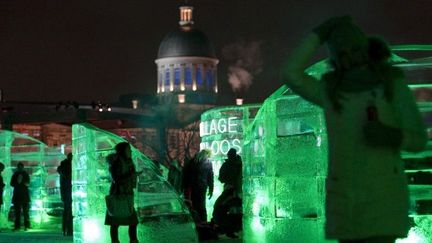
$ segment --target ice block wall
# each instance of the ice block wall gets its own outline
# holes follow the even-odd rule
[[[223,191],[223,186],[218,179],[219,175],[219,170],[227,157],[227,153],[230,148],[236,149],[238,154],[242,156],[243,136],[244,127],[248,126],[255,116],[260,106],[261,105],[246,105],[242,106],[230,106],[218,108],[214,108],[205,112],[201,115],[200,132],[201,141],[200,145],[200,149],[211,149],[211,158],[214,174],[214,191],[212,199],[207,199],[206,205],[208,218],[210,222],[212,215],[214,203]]]
[[[400,239],[396,242],[401,243],[419,242],[420,243],[432,241],[432,157],[432,146],[430,140],[432,136],[432,104],[429,102],[419,101],[418,104],[425,121],[429,135],[429,139],[426,150],[420,153],[414,153],[402,152],[402,157],[405,163],[405,173],[407,174],[408,182],[408,186],[410,194],[410,210],[409,212],[412,226],[406,239]],[[429,88],[432,95],[432,87],[429,85],[417,85],[411,88],[414,93],[420,89]]]
[[[105,214],[106,210],[104,197],[108,194],[110,185],[110,178],[106,156],[114,152],[114,147],[117,143],[126,141],[120,137],[97,128],[89,124],[74,124],[72,130],[72,150],[74,155],[72,164],[73,188],[74,242],[110,242],[109,226],[104,225]],[[166,180],[158,174],[152,161],[132,146],[132,154],[137,170],[145,170],[138,178],[137,187],[135,191],[135,206],[139,216],[138,237],[140,242],[198,242],[194,224],[188,210],[183,202]],[[128,242],[127,227],[120,227],[120,242]]]
[[[12,170],[10,166],[11,160],[10,148],[12,144],[13,137],[13,133],[8,131],[0,131],[0,161],[6,166],[2,174],[3,180],[6,185],[4,189],[3,196],[3,204],[0,210],[0,228],[2,229],[9,228],[8,215],[10,209],[11,203],[11,188],[9,184],[12,173]]]
[[[416,99],[419,108],[425,122],[429,138],[425,151],[418,153],[412,153],[402,152],[402,157],[405,163],[405,170],[408,179],[411,205],[410,211],[411,227],[408,237],[404,239],[399,239],[397,243],[422,242],[432,242],[432,142],[431,144],[432,133],[432,64],[430,56],[432,52],[432,45],[401,45],[399,46],[393,46],[392,50],[398,54],[397,59],[393,58],[396,65],[404,71],[406,80]]]
[[[31,228],[42,228],[61,229],[61,221],[62,205],[59,192],[58,175],[55,169],[65,156],[58,151],[31,137],[11,131],[0,130],[0,161],[5,164],[5,169],[2,175],[6,185],[4,193],[4,203],[1,209],[0,228],[4,227],[8,227],[12,223],[5,220],[10,216],[8,221],[13,220],[13,210],[11,210],[12,203],[11,202],[13,188],[10,185],[10,181],[18,163],[23,163],[25,170],[30,174],[30,183],[29,188],[31,200],[30,209]]]
[[[264,102],[254,121],[248,128],[245,134],[244,151],[243,205],[244,215],[243,221],[245,242],[296,242],[301,243],[324,242],[324,201],[325,197],[324,180],[326,175],[327,155],[327,142],[323,114],[319,108],[305,101],[301,97],[289,93],[286,87],[282,87]]]
[[[60,176],[57,171],[57,168],[60,164],[62,160],[66,159],[66,155],[61,152],[61,148],[57,147],[45,147],[45,156],[43,164],[44,170],[44,185],[45,193],[43,203],[43,207],[46,213],[49,217],[50,221],[58,223],[58,228],[61,229],[62,216],[63,212],[63,202],[61,201],[60,186]]]

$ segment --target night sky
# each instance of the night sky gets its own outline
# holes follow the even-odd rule
[[[184,1],[166,0],[125,0],[119,1],[100,0],[0,0],[0,87],[3,91],[5,101],[58,101],[75,100],[82,103],[97,100],[115,103],[120,95],[130,93],[156,93],[156,66],[154,62],[160,43],[165,35],[178,26],[178,8]],[[220,92],[232,93],[228,80],[227,70],[230,65],[242,58],[251,63],[249,70],[253,76],[252,84],[244,96],[246,102],[260,102],[283,83],[278,79],[280,63],[301,37],[316,25],[331,16],[350,14],[367,34],[383,36],[390,44],[432,44],[432,0],[327,0],[323,1],[295,0],[248,1],[244,0],[197,0],[188,2],[195,6],[194,15],[195,25],[207,34],[216,47],[216,53],[220,61],[218,74]],[[253,52],[251,56],[243,52]],[[326,53],[323,48],[321,57]]]

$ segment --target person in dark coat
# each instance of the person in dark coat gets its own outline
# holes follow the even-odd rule
[[[109,170],[112,180],[109,195],[131,195],[133,199],[133,190],[136,186],[137,180],[137,176],[142,172],[137,172],[131,156],[131,149],[129,143],[125,142],[121,142],[115,146],[116,153],[108,156],[107,158],[109,165]],[[128,225],[129,227],[128,231],[130,240],[131,243],[135,243],[138,242],[137,235],[137,230],[138,220],[136,211],[134,207],[132,216],[120,218],[112,216],[107,213],[106,212],[105,225],[110,225],[110,235],[113,243],[119,243],[118,234],[119,225]]]
[[[63,236],[72,236],[73,232],[72,224],[73,219],[72,212],[72,153],[68,153],[66,160],[61,161],[60,166],[58,166],[57,171],[60,175],[60,186],[61,198],[64,206],[62,224]]]
[[[177,160],[173,160],[170,167],[168,174],[168,181],[173,187],[177,192],[177,193],[181,194],[182,192],[182,168]]]
[[[219,179],[224,185],[224,190],[232,189],[236,195],[240,196],[242,192],[242,161],[240,155],[238,155],[236,149],[232,148],[227,153],[228,158],[226,159],[219,172]]]
[[[242,222],[242,215],[241,208],[242,202],[241,198],[242,188],[242,161],[240,156],[234,148],[231,148],[227,154],[228,158],[226,159],[219,172],[219,179],[224,185],[224,190],[220,196],[219,196],[214,205],[213,217],[213,221],[218,225],[220,233],[225,233],[228,237],[235,238],[239,237],[234,233],[241,230]],[[237,209],[239,210],[232,210]]]
[[[15,218],[14,230],[19,230],[21,222],[20,223],[21,216],[21,212],[23,213],[25,230],[31,227],[30,226],[29,214],[30,198],[28,186],[29,186],[30,180],[29,174],[24,170],[24,166],[21,162],[17,164],[17,169],[12,176],[10,184],[14,189],[13,191],[12,202],[14,206]]]
[[[197,212],[199,219],[203,222],[207,222],[206,201],[206,193],[208,188],[208,195],[210,199],[213,195],[214,181],[214,177],[212,165],[211,161],[209,160],[210,154],[210,150],[201,150],[194,158],[186,164],[184,170],[183,179],[185,194],[185,199],[190,200],[192,204],[192,208]]]
[[[3,178],[1,174],[3,171],[5,167],[3,163],[0,162],[0,210],[1,212],[1,208],[3,204],[3,193],[5,185]]]

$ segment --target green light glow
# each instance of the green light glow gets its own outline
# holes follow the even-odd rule
[[[31,219],[32,221],[33,222],[37,224],[40,224],[42,221],[42,216],[39,214],[34,215]]]
[[[85,242],[101,242],[101,228],[100,230],[101,225],[95,220],[91,219],[85,219],[84,221],[83,219],[82,231],[83,237]]]
[[[408,234],[407,238],[403,239],[398,239],[397,238],[396,243],[428,243],[429,241],[421,233],[416,230],[414,229],[416,228],[411,228]]]
[[[393,45],[390,47],[392,51],[431,51],[432,49],[432,45],[424,44],[413,44],[409,45],[406,44],[402,45]]]
[[[257,233],[261,235],[262,235],[263,231],[264,233],[266,228],[265,226],[261,224],[260,219],[261,218],[256,217],[254,218],[253,219],[251,227],[257,232],[254,233]]]
[[[252,214],[255,216],[260,216],[260,212],[263,206],[267,205],[269,203],[269,199],[267,195],[266,191],[258,191],[252,206]]]
[[[43,208],[43,201],[41,200],[35,200],[34,204],[33,205],[33,209],[40,210]]]

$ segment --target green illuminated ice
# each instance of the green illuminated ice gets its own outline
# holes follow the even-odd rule
[[[62,204],[59,191],[59,177],[56,168],[65,157],[59,150],[49,147],[40,141],[29,136],[6,130],[0,130],[0,162],[5,163],[5,169],[2,175],[6,185],[3,196],[4,203],[0,212],[0,228],[10,228],[13,223],[6,220],[11,207],[12,188],[10,185],[10,180],[18,162],[24,163],[24,167],[30,176],[30,183],[29,188],[31,200],[30,207],[30,219],[32,228],[40,228],[61,229]]]
[[[252,123],[245,132],[244,144],[243,195],[243,211],[244,241],[249,242],[324,242],[324,180],[326,175],[327,155],[327,141],[323,114],[319,108],[305,101],[300,97],[292,94],[284,85],[265,101]]]
[[[72,148],[74,156],[72,164],[73,172],[73,203],[74,225],[74,242],[110,242],[109,226],[104,225],[105,214],[106,210],[104,198],[108,194],[110,185],[110,178],[106,156],[114,152],[114,147],[117,143],[126,141],[120,137],[87,124],[75,124],[72,128]],[[132,154],[137,170],[144,170],[144,173],[140,175],[135,193],[135,206],[139,215],[138,236],[140,242],[197,242],[197,238],[194,224],[188,210],[182,200],[162,176],[158,174],[151,160],[132,146]],[[128,242],[127,226],[121,226],[119,232],[121,242]]]

